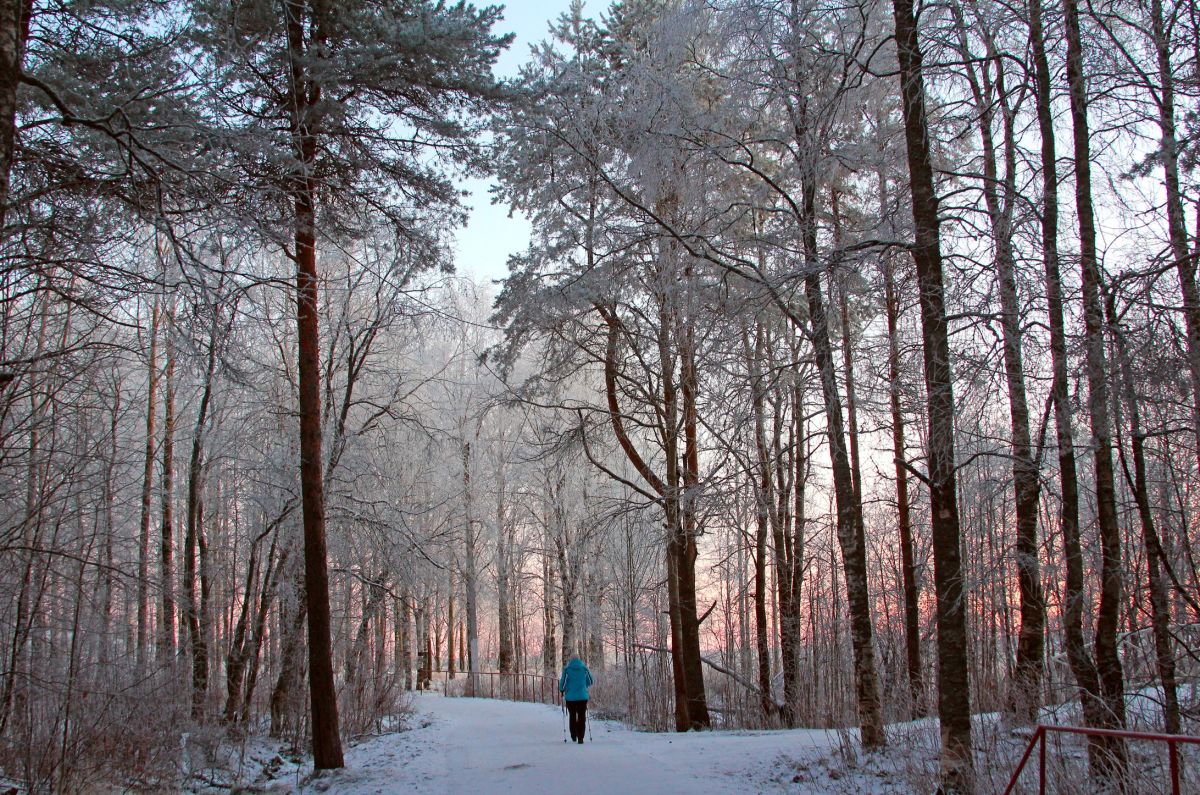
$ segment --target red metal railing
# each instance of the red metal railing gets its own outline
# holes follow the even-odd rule
[[[1180,764],[1177,746],[1181,743],[1200,746],[1200,737],[1092,728],[1046,725],[1038,724],[1034,733],[1003,794],[1009,795],[1013,792],[1024,769],[1035,747],[1039,747],[1039,795],[1044,795],[1046,791],[1046,735],[1052,732],[1057,733],[1089,736],[1114,737],[1134,740],[1166,742],[1168,746],[1170,776],[1173,795],[1181,795]]]

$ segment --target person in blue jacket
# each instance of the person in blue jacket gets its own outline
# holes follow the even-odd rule
[[[560,676],[559,689],[563,696],[569,715],[570,736],[573,741],[582,744],[584,741],[586,725],[586,715],[590,688],[594,683],[591,673],[578,656],[573,655]]]

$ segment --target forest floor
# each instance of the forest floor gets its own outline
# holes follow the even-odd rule
[[[446,697],[437,693],[414,694],[405,730],[360,739],[347,747],[345,768],[313,777],[310,758],[283,759],[262,737],[243,747],[237,775],[226,766],[219,786],[191,788],[192,793],[333,793],[337,795],[408,793],[415,795],[489,795],[493,793],[596,795],[759,793],[803,793],[807,795],[889,795],[931,793],[936,790],[939,736],[935,718],[888,726],[889,747],[867,754],[857,749],[857,732],[815,729],[657,733],[634,730],[619,722],[589,719],[590,736],[583,745],[567,742],[563,713],[556,706],[496,700]],[[997,714],[975,716],[973,733],[979,793],[1001,793],[1032,732],[1029,727],[1006,726]],[[1082,743],[1060,738],[1051,743],[1048,777],[1057,793],[1089,793]],[[1163,751],[1156,747],[1130,746],[1135,774],[1130,792],[1167,792]],[[1131,695],[1131,711],[1136,723],[1154,716],[1154,692]],[[1199,792],[1200,749],[1192,747],[1180,750],[1189,757],[1186,791]],[[1045,709],[1042,719],[1048,723],[1077,723],[1074,706]],[[1036,789],[1037,774],[1031,769],[1022,781]]]

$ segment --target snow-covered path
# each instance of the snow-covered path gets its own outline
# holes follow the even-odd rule
[[[351,795],[382,793],[460,794],[491,793],[610,795],[617,793],[687,793],[695,795],[737,792],[781,791],[793,782],[792,768],[785,773],[781,759],[811,756],[814,760],[827,755],[836,738],[821,731],[727,732],[653,734],[632,731],[616,723],[592,721],[593,740],[580,744],[564,742],[561,710],[543,705],[422,694],[415,701],[418,717],[412,730],[366,742],[348,751],[347,768],[315,783],[315,788]]]

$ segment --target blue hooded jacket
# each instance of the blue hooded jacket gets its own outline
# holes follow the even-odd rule
[[[559,689],[564,695],[564,700],[571,701],[583,701],[588,700],[589,694],[588,688],[595,683],[588,669],[578,657],[573,657],[563,670],[559,683]]]

